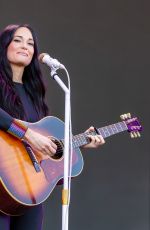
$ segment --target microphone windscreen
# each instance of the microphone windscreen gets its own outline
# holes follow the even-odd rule
[[[48,54],[46,53],[41,53],[38,57],[38,59],[41,63],[45,63],[43,61],[43,57]]]

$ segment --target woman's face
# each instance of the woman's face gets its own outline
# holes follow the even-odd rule
[[[17,29],[12,40],[7,49],[7,58],[11,65],[15,65],[24,67],[30,64],[31,61],[33,57],[34,51],[34,42],[33,37],[31,32],[28,28],[24,27],[21,27]]]

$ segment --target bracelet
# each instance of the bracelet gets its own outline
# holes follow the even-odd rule
[[[28,128],[28,127],[23,124],[24,123],[17,121],[19,120],[14,119],[9,128],[7,131],[7,132],[16,137],[19,139],[22,139],[24,136]]]

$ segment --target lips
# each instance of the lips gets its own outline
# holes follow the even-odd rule
[[[28,54],[26,53],[20,52],[16,53],[19,54],[23,56],[28,57]]]

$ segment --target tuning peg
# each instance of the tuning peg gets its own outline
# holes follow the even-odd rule
[[[137,132],[135,132],[133,133],[135,138],[137,138],[138,137]]]
[[[128,119],[128,115],[126,114],[124,114],[125,119]]]
[[[134,138],[134,135],[132,131],[130,134],[131,138]]]
[[[130,118],[131,118],[131,113],[127,113],[127,117]]]
[[[137,131],[137,136],[140,137],[141,137],[140,132]]]
[[[125,120],[125,114],[121,114],[123,115],[120,115],[121,120]]]

